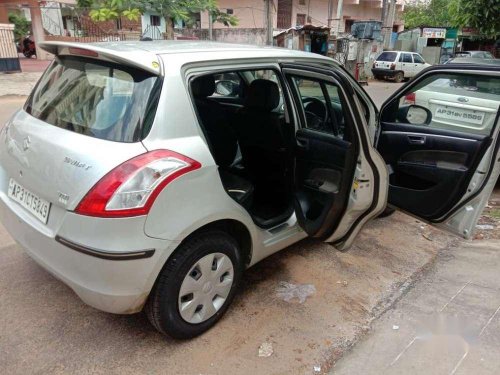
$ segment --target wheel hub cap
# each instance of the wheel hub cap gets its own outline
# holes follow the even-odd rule
[[[197,324],[206,321],[217,313],[224,304],[231,290],[233,284],[234,274],[234,268],[230,258],[226,255],[221,253],[211,253],[196,261],[185,277],[181,285],[178,298],[178,306],[181,317],[187,322],[193,324]]]

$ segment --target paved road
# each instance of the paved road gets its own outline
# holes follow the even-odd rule
[[[450,237],[438,235],[431,244],[422,234],[431,230],[405,215],[397,214],[390,218],[375,221],[362,231],[353,249],[346,253],[339,253],[328,245],[312,241],[304,241],[263,261],[246,273],[242,290],[228,313],[215,328],[201,337],[187,342],[178,342],[162,337],[153,330],[143,315],[119,316],[99,312],[83,304],[70,289],[50,275],[31,260],[0,226],[0,365],[3,373],[111,373],[164,372],[184,374],[217,374],[312,373],[314,366],[321,366],[322,372],[362,334],[371,320],[380,313],[381,308],[405,291],[405,282],[434,259],[439,249],[447,246]],[[303,303],[282,301],[275,292],[283,281],[299,284],[313,284],[317,291]],[[4,122],[25,100],[17,98],[0,98],[0,124]],[[269,358],[257,357],[258,348],[264,341],[273,344],[274,354]]]
[[[47,273],[29,258],[0,226],[0,365],[4,374],[33,373],[132,373],[233,374],[266,374],[271,373],[304,374],[313,373],[314,366],[321,366],[321,373],[363,336],[372,322],[413,284],[440,252],[446,256],[451,239],[405,215],[397,214],[389,218],[374,221],[363,230],[353,248],[348,253],[339,253],[327,245],[311,241],[304,241],[263,261],[246,273],[242,290],[229,312],[216,327],[201,337],[187,342],[178,342],[164,338],[152,329],[143,315],[119,316],[99,312],[83,304],[70,289]],[[317,292],[303,303],[281,301],[276,294],[276,289],[282,281],[315,285]],[[400,335],[399,340],[403,346],[412,335],[412,328],[401,315],[399,319],[387,318],[391,328],[389,334]],[[25,101],[17,98],[0,98],[0,125]],[[369,86],[379,102],[396,85],[389,82]],[[256,352],[262,342],[271,342],[275,351],[270,358],[259,358]],[[490,247],[486,261],[489,275],[498,261]],[[409,351],[401,356],[400,369],[407,369],[411,358]],[[485,324],[483,317],[490,312],[488,305],[478,312],[477,324]],[[449,292],[457,292],[451,279],[441,295],[448,298]],[[479,281],[475,279],[460,292],[465,296]],[[473,249],[469,259],[463,258],[468,262],[483,250]],[[483,295],[485,301],[497,302],[491,293]],[[398,331],[391,330],[393,322],[401,327]],[[390,347],[393,336],[382,343]],[[495,324],[485,328],[483,337]],[[427,286],[433,286],[434,281],[430,280]],[[422,348],[414,343],[411,348]],[[489,356],[482,356],[489,363]]]
[[[433,267],[397,305],[374,324],[373,332],[335,365],[331,373],[337,375],[360,374],[411,374],[436,375],[440,374],[459,375],[463,374],[488,375],[500,374],[500,289],[499,280],[500,258],[500,240],[495,240],[461,243],[440,252],[437,260]]]
[[[368,86],[364,86],[365,89],[379,109],[383,103],[385,101],[398,89],[405,84],[403,83],[397,83],[390,81],[369,81]]]

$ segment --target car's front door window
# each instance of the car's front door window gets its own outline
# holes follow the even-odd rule
[[[417,54],[413,54],[413,58],[415,63],[418,64],[424,64],[425,62],[421,56]]]
[[[332,134],[340,138],[344,138],[345,126],[342,101],[339,94],[339,90],[337,86],[328,82],[307,78],[292,76],[291,78],[301,98],[302,108],[305,114],[306,123],[305,126],[310,129]]]

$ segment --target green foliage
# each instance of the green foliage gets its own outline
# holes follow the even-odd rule
[[[429,1],[422,1],[406,5],[403,15],[406,30],[421,26],[438,26],[471,27],[477,29],[482,36],[493,39],[500,35],[500,0],[431,0]]]
[[[432,0],[428,1],[423,1],[412,4],[406,4],[404,10],[403,17],[405,24],[405,29],[410,29],[422,26],[452,26],[452,21],[448,9],[453,3],[457,2],[457,0]]]
[[[11,13],[8,15],[9,21],[10,23],[14,24],[14,32],[15,40],[20,40],[23,38],[30,32],[31,28],[31,22],[27,20],[24,16],[25,15],[19,15],[15,13]]]
[[[213,22],[220,22],[227,26],[234,26],[238,24],[238,19],[234,16],[222,11],[218,8],[216,0],[77,0],[78,6],[84,8],[92,8],[89,14],[93,21],[103,21],[112,20],[117,18],[123,16],[131,20],[138,20],[142,12],[147,11],[153,11],[170,20],[175,19],[182,20],[189,23],[192,17],[192,13],[207,11],[211,13]]]
[[[453,25],[457,27],[471,27],[477,29],[482,36],[493,39],[500,35],[500,0],[454,0],[450,3],[449,12]]]

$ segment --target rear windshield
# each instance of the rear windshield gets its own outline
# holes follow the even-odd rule
[[[384,52],[375,60],[380,61],[384,61],[391,62],[395,61],[397,54],[397,52]]]
[[[159,95],[160,79],[156,76],[140,70],[116,64],[90,59],[69,56],[56,58],[54,62],[43,75],[26,104],[25,110],[33,116],[49,124],[75,132],[102,139],[120,142],[137,142],[144,138],[147,134],[154,118]]]

